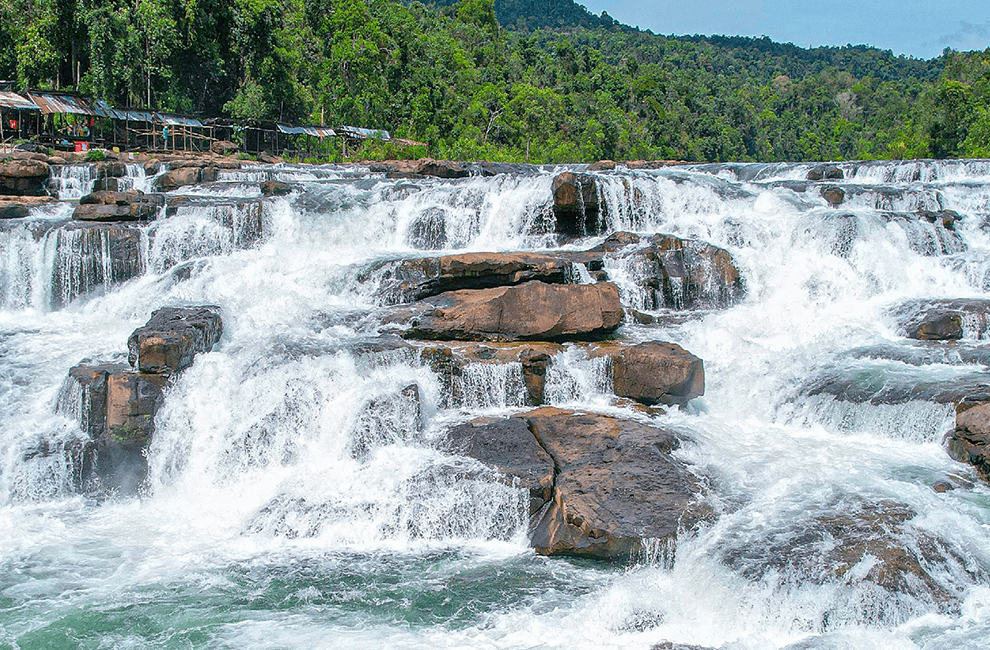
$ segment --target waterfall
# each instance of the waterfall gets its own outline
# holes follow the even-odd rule
[[[0,224],[0,531],[0,647],[149,647],[664,648],[982,648],[990,628],[990,489],[971,466],[951,461],[942,445],[963,399],[990,399],[988,326],[978,302],[990,298],[990,162],[922,161],[695,165],[585,172],[597,187],[601,233],[575,239],[558,235],[551,188],[560,167],[455,179],[390,177],[361,166],[258,165],[220,170],[216,181],[165,192],[166,206],[155,221],[90,224],[71,220],[71,200],[89,191],[98,177],[92,164],[57,167],[51,186],[64,203]],[[602,414],[665,430],[679,442],[673,454],[700,487],[681,520],[677,539],[648,537],[625,566],[537,555],[529,546],[533,496],[527,485],[465,454],[446,435],[455,426],[516,420],[532,410],[536,376],[543,405],[584,414]],[[541,348],[541,367],[518,350],[534,341],[418,342],[383,315],[394,309],[379,269],[398,260],[490,251],[565,254],[584,285],[606,278],[617,285],[627,317],[611,341],[555,340]],[[167,380],[146,451],[147,477],[137,495],[109,492],[91,481],[94,388],[65,376],[82,361],[127,369],[128,336],[162,306],[219,305],[225,322],[221,342]],[[704,361],[705,394],[680,405],[640,403],[621,395],[621,365],[600,346],[655,342],[674,342]],[[952,341],[920,341],[907,337],[912,306],[947,299],[973,301]],[[726,250],[739,272],[739,296],[726,296],[707,257],[693,254],[709,245]],[[141,165],[127,164],[122,185],[148,192],[153,183]],[[263,196],[258,184],[271,179],[291,185],[284,196]],[[555,457],[549,480],[566,481],[566,458]],[[660,234],[688,243],[674,252]]]

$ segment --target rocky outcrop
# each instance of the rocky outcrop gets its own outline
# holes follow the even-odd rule
[[[282,196],[290,194],[294,189],[292,185],[283,181],[268,179],[269,180],[262,181],[259,186],[263,195],[268,196]]]
[[[819,165],[809,170],[806,177],[810,181],[835,180],[840,180],[844,178],[844,173],[842,169],[834,165]]]
[[[521,253],[468,253],[435,257],[415,258],[379,263],[364,273],[360,280],[378,284],[376,293],[387,305],[420,300],[446,292],[467,289],[480,289],[515,285],[534,280],[546,283],[562,284],[577,280],[571,262],[563,258],[545,254]]]
[[[690,528],[694,523],[688,507],[699,492],[698,482],[688,469],[670,454],[680,443],[672,432],[630,420],[547,407],[505,419],[479,420],[455,428],[450,435],[452,451],[476,458],[516,480],[530,492],[531,544],[540,554],[575,556],[610,560],[634,558],[643,548],[644,540],[674,541],[680,528]]]
[[[160,194],[146,194],[137,190],[123,192],[97,191],[82,197],[72,216],[77,220],[90,221],[147,221],[157,218],[161,210],[165,205],[165,197]]]
[[[628,398],[647,405],[664,404],[684,404],[689,400],[704,394],[705,380],[702,360],[672,342],[651,342],[628,346],[613,342],[590,345],[589,356],[610,356],[613,373],[614,394]]]
[[[31,196],[42,196],[47,194],[46,184],[50,174],[50,165],[42,160],[28,159],[13,159],[6,162],[0,163],[0,195]]]
[[[175,168],[177,166],[172,164],[172,169],[164,174],[158,177],[155,182],[158,189],[162,191],[168,191],[176,189],[183,186],[216,181],[218,174],[219,168],[215,166],[202,167],[196,166],[187,166]]]
[[[587,285],[557,285],[531,281],[519,285],[487,289],[451,291],[393,310],[386,322],[408,325],[404,333],[408,338],[438,340],[561,340],[603,336],[617,328],[623,317],[617,287],[610,283]]]
[[[55,199],[47,196],[39,197],[9,197],[0,195],[0,220],[7,219],[17,219],[29,216],[31,209],[38,206],[54,203]]]
[[[603,222],[601,218],[597,183],[593,175],[564,172],[555,177],[551,186],[552,196],[552,209],[555,219],[557,233],[570,237],[581,237],[600,234],[603,228]]]
[[[394,160],[372,163],[369,167],[371,172],[384,173],[390,178],[416,178],[428,176],[446,179],[453,179],[469,177],[470,173],[466,165],[459,162],[425,158],[416,160]]]
[[[67,304],[77,297],[99,289],[105,290],[142,274],[144,270],[142,258],[142,233],[139,228],[115,223],[99,223],[73,222],[59,228],[56,237],[56,256],[52,271],[51,300],[52,308],[59,308]]]
[[[128,343],[132,350],[130,364],[83,362],[69,370],[69,378],[82,387],[81,424],[91,438],[84,451],[83,466],[91,468],[93,475],[83,479],[103,491],[126,494],[134,494],[145,480],[147,473],[146,451],[154,430],[154,418],[163,401],[166,388],[178,372],[192,363],[192,355],[211,349],[219,338],[222,328],[218,307],[208,307],[164,308],[155,312],[147,324],[135,331]]]
[[[177,373],[191,365],[196,355],[210,350],[220,340],[223,330],[220,308],[215,306],[167,307],[155,311],[147,324],[133,332],[128,340],[128,361],[142,373]]]
[[[842,204],[846,198],[846,193],[844,189],[838,186],[825,186],[821,190],[821,195],[832,207],[836,207]]]
[[[982,299],[930,299],[909,301],[895,308],[894,315],[901,327],[903,334],[909,338],[921,340],[958,340],[964,337],[978,339],[990,330],[990,300]]]
[[[990,401],[961,400],[956,406],[955,429],[947,435],[945,443],[950,457],[957,461],[973,465],[985,480],[990,480]]]

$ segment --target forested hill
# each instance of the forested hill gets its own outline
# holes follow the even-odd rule
[[[428,154],[451,158],[554,162],[649,158],[708,161],[990,156],[990,52],[948,53],[926,62],[867,47],[804,49],[763,39],[720,37],[665,37],[611,23],[581,23],[595,17],[574,3],[519,0],[463,0],[442,8],[390,0],[8,0],[0,5],[0,44],[0,76],[23,86],[57,86],[103,97],[112,103],[251,120],[361,125],[428,143]],[[514,7],[515,28],[500,27],[495,12]],[[394,153],[372,144],[357,155],[388,155]]]
[[[602,16],[597,16],[572,0],[495,0],[494,5],[495,14],[499,23],[506,28],[525,30],[570,28],[577,27],[592,28],[621,26],[604,12]],[[458,0],[436,0],[426,3],[442,7],[456,4]]]

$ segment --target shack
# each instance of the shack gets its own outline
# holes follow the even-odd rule
[[[38,133],[37,116],[40,115],[41,107],[27,99],[13,92],[6,90],[0,90],[0,146],[10,146],[14,140],[26,139]]]

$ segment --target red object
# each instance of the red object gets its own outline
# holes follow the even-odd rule
[[[88,143],[81,141],[75,141],[74,146],[75,144],[74,151],[77,152],[84,152],[89,150]]]
[[[10,128],[16,130],[18,127],[18,123],[16,119],[10,119],[9,122]]]

